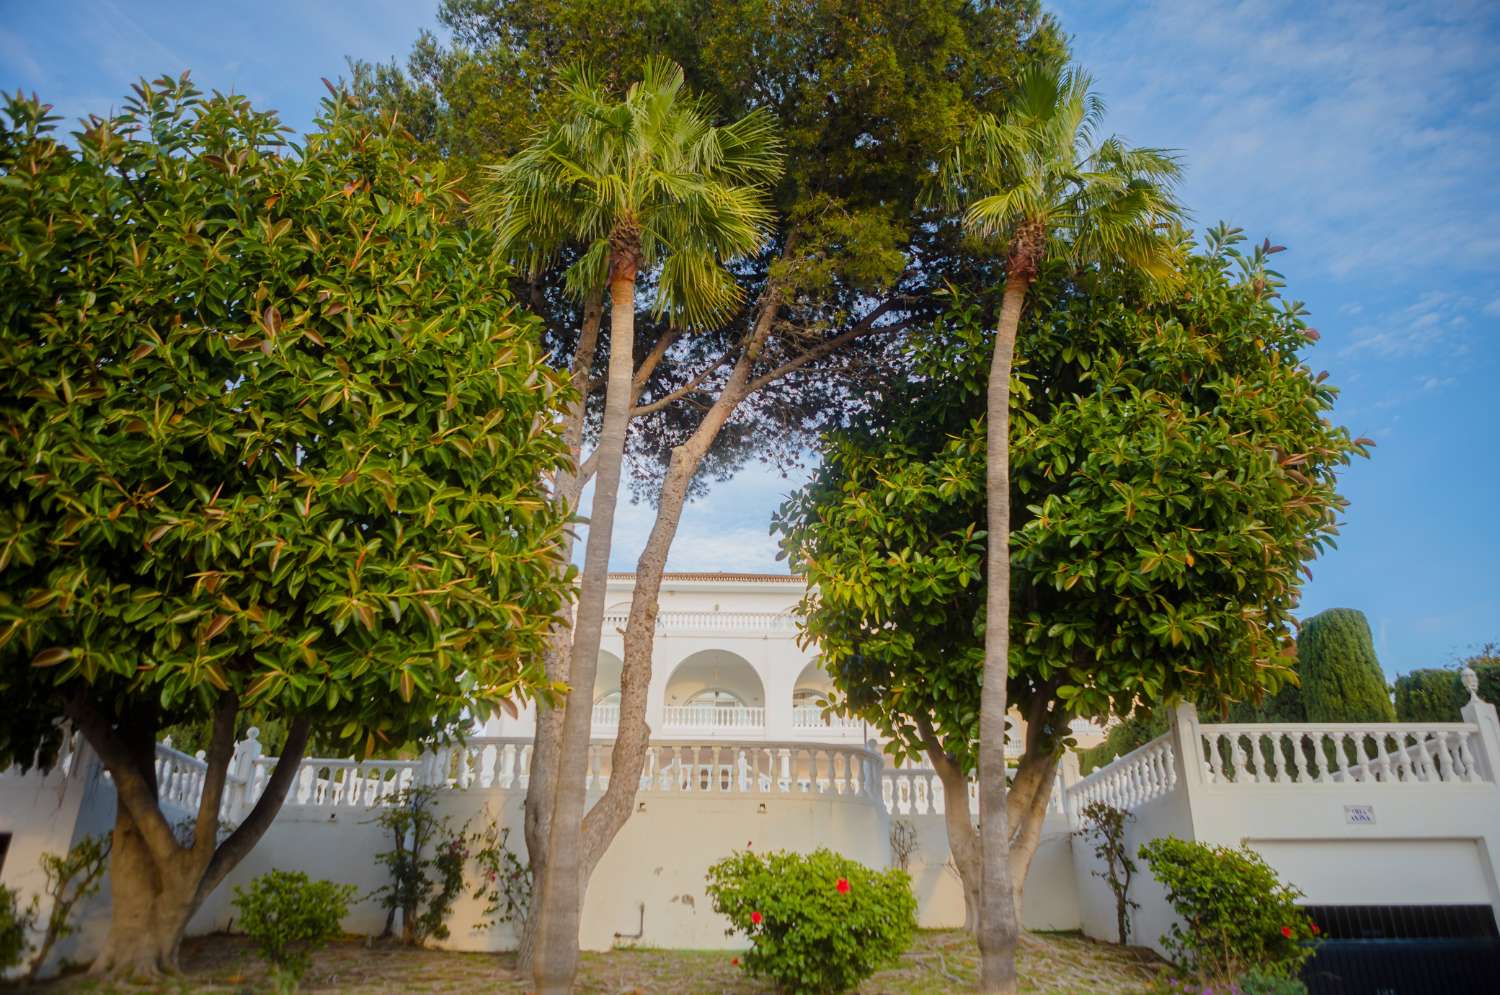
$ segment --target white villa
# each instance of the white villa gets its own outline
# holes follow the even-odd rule
[[[815,647],[799,647],[797,608],[806,588],[798,576],[746,573],[668,573],[662,585],[646,718],[656,740],[722,740],[794,744],[865,744],[874,733],[863,721],[837,717],[825,718],[819,704],[832,686],[818,661]],[[617,722],[623,633],[630,606],[634,574],[611,574],[595,695],[593,726],[595,739],[612,739]],[[529,737],[534,733],[535,705],[528,706],[517,720],[503,716],[486,726],[486,736]],[[1089,722],[1078,722],[1074,730],[1082,746],[1095,744],[1103,732]]]
[[[796,611],[805,589],[797,577],[717,573],[669,575],[663,587],[647,719],[654,734],[634,813],[596,870],[587,893],[581,939],[589,950],[634,943],[693,949],[736,946],[703,894],[706,867],[736,849],[834,849],[878,868],[892,865],[891,828],[898,819],[914,828],[918,845],[909,862],[923,926],[958,926],[964,917],[961,892],[946,849],[943,790],[932,770],[891,767],[861,722],[824,719],[817,701],[829,687],[812,648],[798,647]],[[1090,845],[1078,837],[1083,807],[1100,799],[1130,812],[1130,847],[1164,835],[1255,848],[1331,922],[1372,910],[1453,910],[1493,938],[1500,901],[1500,725],[1495,708],[1472,696],[1460,722],[1326,725],[1203,724],[1190,706],[1178,707],[1169,733],[1083,779],[1072,761],[1063,763],[1025,891],[1024,921],[1032,929],[1080,929],[1090,936],[1115,941],[1115,907]],[[190,928],[202,933],[230,927],[232,887],[276,867],[355,884],[363,896],[385,882],[376,854],[391,848],[372,814],[406,784],[438,786],[440,810],[457,825],[486,812],[506,827],[518,847],[534,715],[524,711],[517,719],[498,719],[462,744],[407,761],[303,760],[279,817],[257,847],[206,902]],[[0,881],[28,896],[42,886],[39,857],[111,828],[114,787],[78,739],[62,763],[49,774],[0,772]],[[595,706],[590,785],[596,790],[608,779],[608,748],[617,722],[621,635],[632,584],[627,575],[613,577]],[[233,825],[258,797],[274,764],[253,735],[237,747],[221,818]],[[164,743],[157,750],[160,796],[174,819],[196,807],[204,764]],[[480,928],[481,904],[466,897],[454,908],[447,947],[503,950],[515,942],[510,927]],[[1131,890],[1138,909],[1132,942],[1156,946],[1173,919],[1163,893],[1143,868]],[[56,951],[55,959],[85,960],[100,941],[107,919],[107,888],[85,914],[85,928]],[[344,923],[350,932],[380,933],[386,911],[363,899]],[[1085,743],[1100,730],[1080,727]]]

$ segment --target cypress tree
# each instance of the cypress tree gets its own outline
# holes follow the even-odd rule
[[[1363,613],[1353,609],[1335,608],[1324,611],[1303,623],[1297,642],[1298,670],[1301,680],[1301,696],[1308,722],[1394,722],[1395,713],[1374,648],[1370,628]]]
[[[1427,668],[1412,671],[1398,678],[1395,683],[1395,709],[1399,722],[1455,722],[1461,720],[1461,709],[1469,697],[1462,686],[1459,673],[1448,669]]]

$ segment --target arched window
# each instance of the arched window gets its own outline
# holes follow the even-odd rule
[[[621,698],[621,693],[617,689],[606,693],[598,697],[595,702],[596,705],[619,705]]]
[[[815,708],[820,707],[820,701],[825,697],[825,692],[819,689],[811,688],[799,688],[793,691],[792,699],[794,707],[802,706]]]
[[[722,689],[712,688],[699,691],[688,700],[688,705],[711,705],[717,708],[725,709],[743,707],[743,702],[735,693]]]

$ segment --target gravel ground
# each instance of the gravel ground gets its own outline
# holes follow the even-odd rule
[[[445,952],[348,939],[321,950],[301,987],[304,992],[370,995],[374,993],[526,993],[530,981],[511,972],[511,955]],[[767,982],[747,977],[730,952],[623,949],[605,953],[584,953],[578,992],[583,995],[768,995],[775,990]],[[1163,966],[1148,952],[1096,943],[1073,934],[1025,934],[1020,955],[1022,991],[1050,995],[1116,995],[1143,991]],[[266,991],[264,968],[243,937],[215,936],[186,941],[182,958],[184,976],[157,987],[118,986],[78,977],[35,988],[47,995],[70,993],[245,993]],[[977,949],[962,931],[922,932],[898,964],[877,974],[859,989],[861,995],[937,995],[969,988],[977,974]]]

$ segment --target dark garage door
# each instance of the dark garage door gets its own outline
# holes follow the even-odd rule
[[[1500,991],[1500,937],[1492,910],[1488,905],[1454,906],[1311,906],[1307,909],[1326,937],[1315,957],[1304,967],[1302,977],[1312,995],[1490,995]]]

